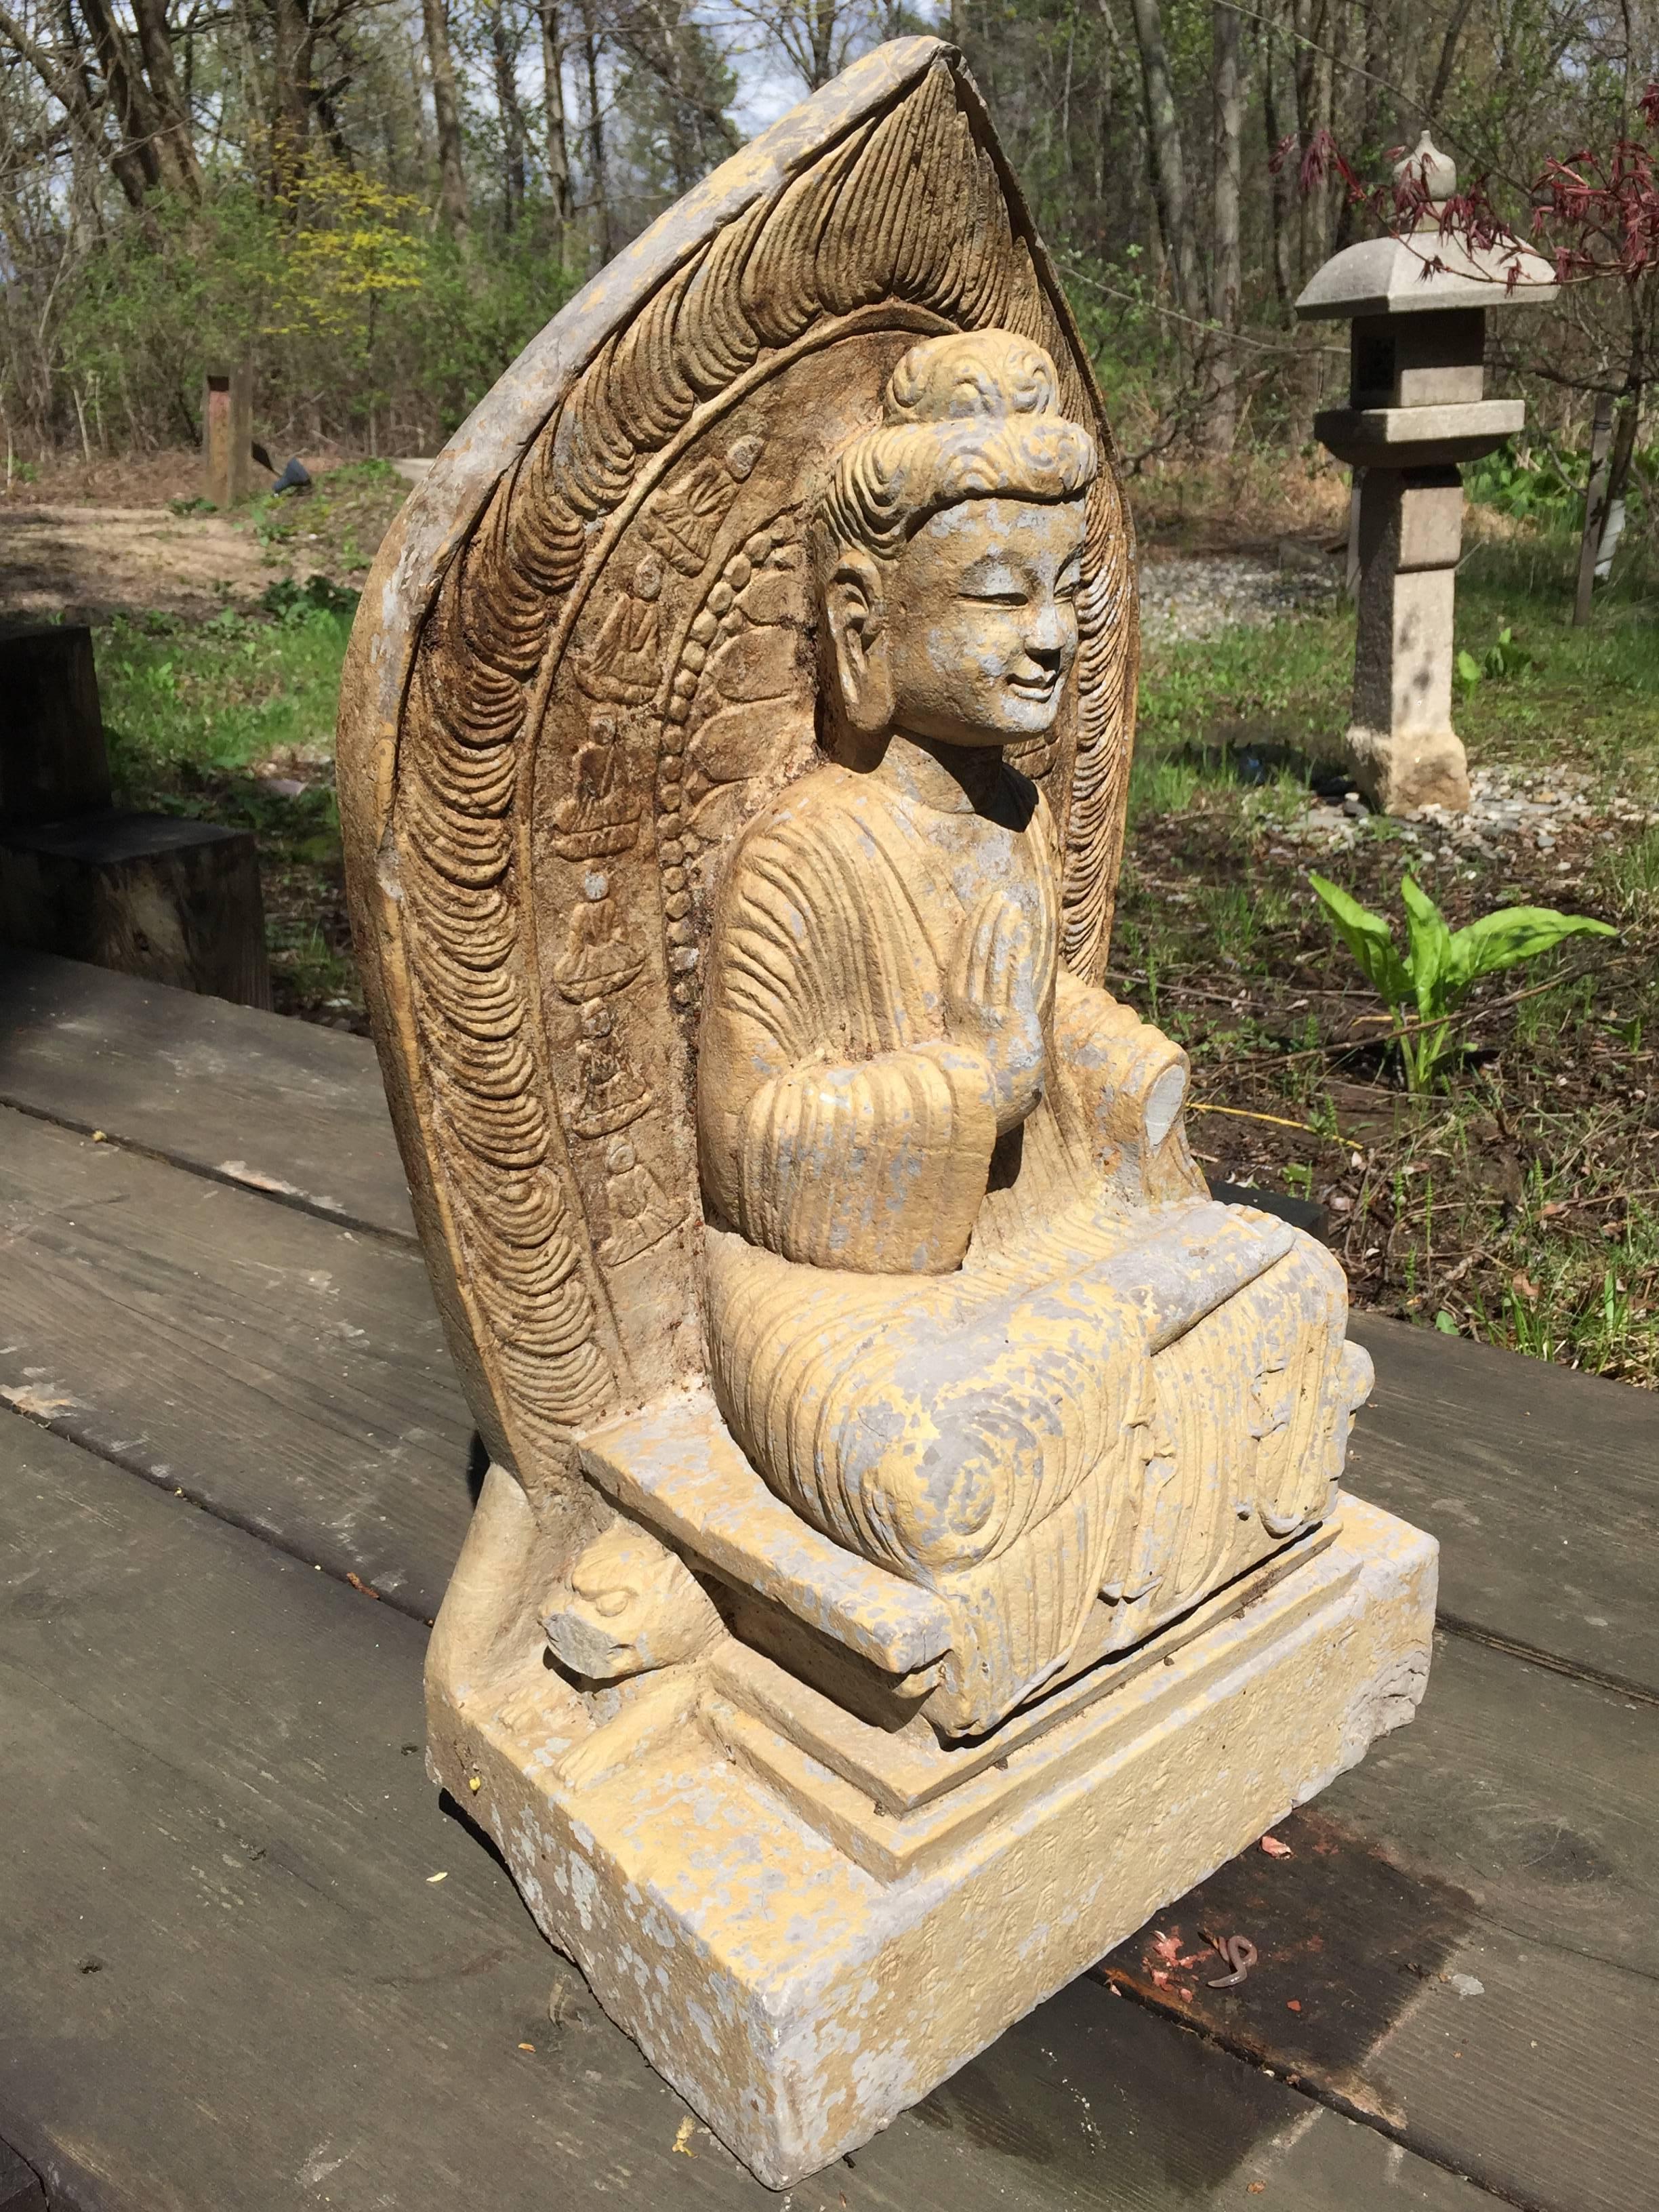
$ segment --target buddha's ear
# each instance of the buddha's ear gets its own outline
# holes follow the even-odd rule
[[[842,548],[824,591],[824,608],[834,675],[842,720],[852,732],[874,736],[891,726],[893,699],[882,572],[875,558],[861,547]]]

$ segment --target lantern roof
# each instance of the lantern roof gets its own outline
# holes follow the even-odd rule
[[[1459,237],[1440,231],[1442,210],[1456,191],[1456,167],[1436,146],[1425,128],[1416,148],[1395,167],[1397,182],[1415,173],[1429,190],[1430,204],[1414,232],[1360,241],[1335,254],[1316,273],[1295,304],[1299,319],[1341,319],[1540,303],[1557,289],[1550,261],[1524,244],[1473,248]]]

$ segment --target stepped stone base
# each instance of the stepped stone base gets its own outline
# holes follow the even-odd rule
[[[436,1779],[492,1834],[544,1933],[582,1968],[601,2003],[720,2138],[770,2187],[783,2188],[864,2142],[1021,2017],[1363,1756],[1372,1740],[1412,1717],[1428,1668],[1438,1547],[1396,1518],[1347,1497],[1329,1525],[1152,1639],[1018,1712],[988,1740],[943,1751],[920,1722],[890,1735],[853,1719],[761,1655],[728,1638],[696,1662],[584,1699],[542,1661],[503,1660],[500,1596],[533,1565],[534,1523],[517,1484],[493,1468],[428,1658],[429,1762]]]

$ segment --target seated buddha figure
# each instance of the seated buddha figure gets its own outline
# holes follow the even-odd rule
[[[1076,659],[1086,491],[1099,464],[1091,435],[1060,413],[1052,360],[1024,338],[988,331],[918,343],[890,377],[883,420],[837,457],[812,526],[830,753],[748,826],[721,876],[708,959],[696,1108],[707,1234],[710,1378],[726,1425],[769,1486],[825,1535],[944,1599],[955,1630],[945,1678],[925,1711],[946,1735],[985,1730],[1068,1663],[1103,1602],[1149,1621],[1192,1601],[1327,1510],[1367,1363],[1342,1343],[1346,1292],[1334,1261],[1283,1223],[1211,1202],[1183,1135],[1186,1055],[1060,960],[1061,844],[1046,799],[1003,753],[1050,730]]]

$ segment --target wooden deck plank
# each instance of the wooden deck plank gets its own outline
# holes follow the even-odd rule
[[[417,1252],[326,1224],[297,1210],[0,1108],[0,1213],[8,1253],[0,1277],[0,1393],[21,1411],[165,1488],[175,1488],[339,1577],[352,1575],[422,1620],[434,1617],[471,1512],[467,1476],[471,1434]]]
[[[1659,1943],[1649,1910],[1659,1856],[1653,1830],[1659,1791],[1659,1711],[1456,1638],[1440,1637],[1420,1717],[1277,1831],[1291,1857],[1248,1851],[1166,1911],[1097,1969],[1154,2007],[1379,2126],[1415,2152],[1447,2161],[1510,2202],[1567,2212],[1650,2212],[1659,2161],[1659,2112],[1650,2087],[1659,2069]],[[1246,1936],[1260,1954],[1242,1987],[1219,1992],[1208,1984],[1227,1970],[1206,1948],[1203,1933]]]
[[[1352,1438],[1349,1486],[1441,1538],[1443,1614],[1460,1629],[1659,1692],[1659,1398],[1358,1311],[1352,1329],[1377,1360],[1378,1388]],[[372,1051],[362,1041],[58,961],[25,957],[8,966],[0,988],[0,1094],[68,1127],[96,1127],[204,1175],[238,1160],[271,1184],[337,1196],[382,1235],[408,1234],[407,1201]],[[394,1571],[408,1587],[441,1591],[459,1526],[440,1509],[435,1525],[413,1504]],[[61,1334],[48,1349],[67,1378],[81,1373],[83,1349]],[[143,1206],[131,1208],[125,1234],[140,1247],[152,1232]],[[204,1472],[180,1437],[177,1449],[196,1480]],[[294,1540],[304,1544],[305,1513],[296,1504]],[[269,1525],[280,1522],[285,1508],[273,1492]],[[409,1471],[412,1501],[424,1480],[417,1466]]]
[[[224,1181],[246,1185],[336,1220],[412,1242],[416,1231],[373,1048],[366,1040],[52,956],[0,948],[0,1101],[88,1133],[100,1128],[123,1143]]]
[[[323,2203],[349,2212],[640,2202],[747,2212],[777,2204],[701,2128],[537,1935],[499,1864],[437,1801],[421,1769],[420,1626],[21,1419],[0,1416],[0,1754],[14,1784],[0,1802],[0,2131],[46,2180],[56,2212],[260,2212]],[[1490,2201],[1465,2183],[1085,1980],[1041,2008],[866,2150],[789,2193],[792,2212],[1042,2212],[1058,2205],[1175,2212],[1264,2200],[1289,2212],[1343,2212],[1373,2203],[1474,2212]]]
[[[1350,1449],[1347,1486],[1439,1537],[1443,1547],[1439,1606],[1443,1620],[1659,1694],[1659,1395],[1360,1312],[1352,1316],[1353,1333],[1376,1361],[1376,1391],[1358,1420]]]

